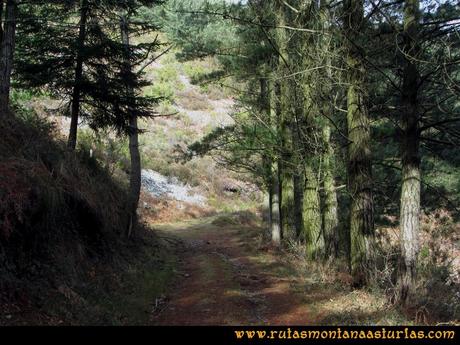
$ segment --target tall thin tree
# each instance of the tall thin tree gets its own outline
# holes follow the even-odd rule
[[[129,16],[126,14],[120,17],[120,28],[122,40],[124,47],[124,59],[122,75],[125,75],[126,87],[126,95],[131,104],[128,108],[129,124],[129,129],[128,133],[129,137],[129,147],[131,163],[129,192],[128,199],[128,205],[129,219],[127,231],[128,238],[131,236],[136,226],[137,218],[137,209],[140,196],[141,184],[141,158],[139,148],[139,138],[138,119],[135,107],[135,97],[133,88],[130,81],[133,74],[131,60],[129,30]]]
[[[348,148],[348,187],[351,198],[350,219],[350,268],[355,284],[360,285],[367,281],[372,269],[372,262],[374,258],[374,218],[370,139],[370,124],[366,99],[367,94],[366,83],[366,70],[363,59],[363,52],[360,46],[360,40],[364,26],[364,0],[345,0],[344,5],[344,25],[345,43],[347,50],[346,60],[347,64],[348,85],[347,102],[347,116],[348,138],[350,142]]]
[[[406,0],[404,6],[403,37],[403,46],[401,50],[403,76],[401,101],[402,105],[401,112],[401,120],[402,140],[401,144],[402,178],[400,213],[401,250],[402,255],[399,273],[399,299],[404,304],[415,286],[417,259],[419,249],[420,207],[421,178],[420,163],[420,154],[419,150],[420,140],[418,93],[420,78],[416,63],[419,49],[418,45],[419,25],[420,16],[419,11],[419,0]]]
[[[16,32],[16,20],[18,5],[17,0],[7,0],[6,3],[4,20],[1,15],[3,11],[3,0],[1,3],[0,18],[3,23],[3,28],[0,33],[1,34],[0,53],[0,112],[5,113],[9,108],[9,103],[11,84],[11,75],[13,67],[13,62],[15,46]]]
[[[75,73],[71,104],[71,121],[68,140],[68,147],[73,150],[76,148],[79,116],[80,115],[81,93],[81,87],[83,75],[84,53],[87,27],[88,13],[89,9],[88,0],[81,0],[80,5],[80,13],[79,32],[77,42],[77,47],[75,65]]]

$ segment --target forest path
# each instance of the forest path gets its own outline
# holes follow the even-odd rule
[[[168,300],[160,312],[153,316],[152,324],[163,325],[229,325],[252,324],[284,325],[289,324],[302,325],[315,323],[315,318],[309,305],[312,297],[295,291],[297,283],[291,268],[284,264],[276,257],[276,253],[268,249],[257,249],[260,236],[259,228],[226,223],[226,218],[211,217],[206,219],[180,224],[157,226],[166,237],[171,236],[179,238],[183,245],[179,246],[180,271]]]

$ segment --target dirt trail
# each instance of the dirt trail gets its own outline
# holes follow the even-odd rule
[[[203,222],[185,225],[165,226],[161,228],[167,235],[178,236],[184,244],[180,254],[182,266],[176,283],[167,302],[160,312],[153,316],[152,323],[160,325],[195,325],[290,324],[303,325],[315,323],[315,319],[302,295],[293,291],[293,279],[286,277],[286,269],[269,250],[257,251],[253,248],[257,233],[254,229],[223,224],[211,218]]]

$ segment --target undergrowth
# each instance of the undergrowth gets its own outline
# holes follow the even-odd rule
[[[322,289],[326,286],[333,291],[340,291],[340,294],[332,292],[335,297],[325,304],[317,307],[319,311],[328,309],[329,317],[323,321],[327,324],[391,324],[395,325],[408,323],[422,325],[440,324],[456,322],[460,317],[459,303],[460,299],[458,250],[454,244],[458,236],[458,225],[450,213],[444,210],[438,210],[422,216],[422,226],[419,257],[417,270],[418,274],[416,293],[405,307],[396,304],[398,263],[400,259],[400,249],[399,230],[395,223],[387,227],[377,227],[377,257],[373,279],[366,288],[354,289],[352,278],[348,271],[345,254],[342,252],[337,260],[324,260],[314,261],[307,259],[306,246],[301,240],[289,240],[284,249],[286,253],[285,258],[295,266],[298,276],[303,277],[305,286],[309,289]],[[269,232],[264,232],[265,244],[269,241],[270,236]]]
[[[137,239],[128,242],[123,236],[126,220],[125,208],[126,192],[122,183],[114,178],[109,164],[101,164],[99,157],[91,157],[87,148],[83,145],[75,152],[70,152],[56,131],[54,125],[25,109],[17,109],[15,116],[9,115],[0,117],[0,224],[0,324],[113,324],[146,322],[145,318],[133,314],[124,304],[138,305],[161,295],[169,275],[172,260],[167,249],[152,232],[140,226]],[[123,283],[135,279],[151,287],[150,291],[131,291],[125,294],[126,289],[137,290]]]

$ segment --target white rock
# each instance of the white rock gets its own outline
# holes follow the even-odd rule
[[[181,183],[175,178],[171,178],[169,179],[155,171],[151,170],[142,170],[142,185],[147,191],[155,197],[160,197],[164,196],[179,201],[187,202],[201,206],[205,206],[207,198],[199,194],[194,194],[190,187]]]

